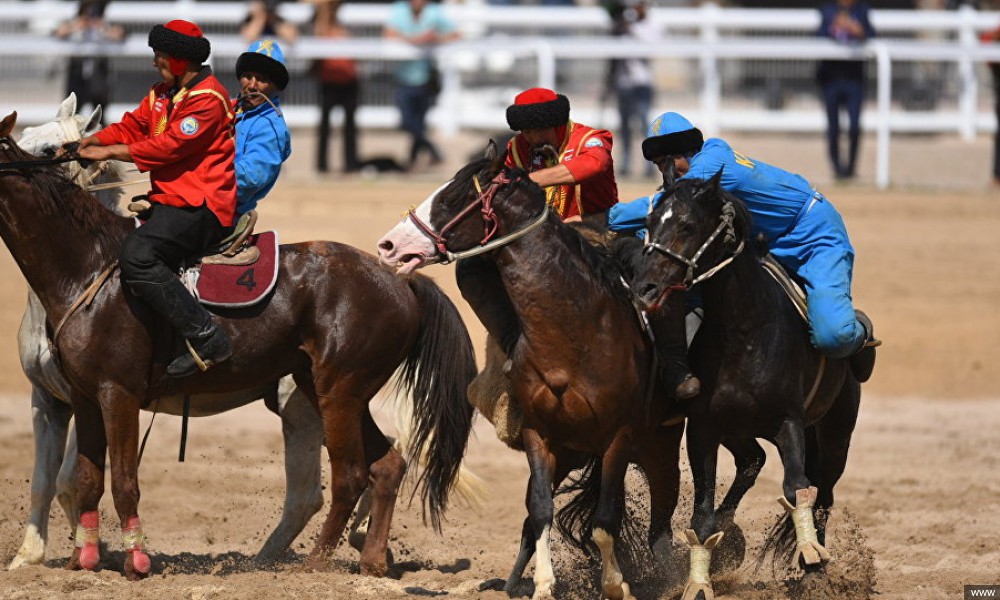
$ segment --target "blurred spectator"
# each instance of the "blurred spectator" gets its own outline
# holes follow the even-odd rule
[[[627,175],[630,170],[633,147],[633,132],[638,131],[641,138],[648,128],[648,116],[653,98],[653,81],[649,58],[612,59],[609,66],[607,87],[608,93],[613,93],[616,99],[620,122],[618,134],[622,151],[619,172]],[[656,27],[647,16],[648,0],[625,0],[624,3],[617,1],[609,7],[612,23],[612,35],[630,38],[639,41],[653,41],[659,36]],[[653,164],[644,160],[644,176],[649,177],[653,174]]]
[[[402,128],[410,134],[412,142],[410,147],[408,169],[414,169],[420,153],[425,150],[430,156],[430,165],[436,165],[443,161],[438,149],[427,137],[426,116],[440,89],[440,75],[429,52],[435,45],[459,38],[453,23],[448,19],[440,5],[424,0],[397,0],[393,5],[384,33],[384,37],[402,40],[421,47],[426,51],[425,57],[415,60],[401,62],[396,68],[396,101],[401,114]]]
[[[860,117],[864,94],[864,60],[825,60],[820,62],[817,75],[826,109],[828,124],[827,137],[829,153],[835,175],[839,179],[854,178],[860,137]],[[821,22],[818,35],[845,44],[859,44],[874,36],[875,32],[870,23],[868,4],[855,0],[838,0],[821,5]],[[840,150],[840,108],[846,110],[849,121],[848,139],[849,147],[846,162],[842,157]]]
[[[248,43],[264,38],[277,38],[281,41],[291,44],[296,41],[298,33],[294,24],[286,22],[277,12],[277,7],[279,0],[250,0],[248,7],[248,13],[241,25],[240,34]]]
[[[349,58],[326,58],[315,61],[313,65],[313,73],[318,82],[320,117],[318,133],[317,170],[321,172],[329,172],[328,151],[330,128],[330,110],[339,105],[343,111],[343,172],[353,172],[358,169],[356,113],[359,99],[359,81],[356,61]],[[341,4],[341,0],[321,0],[316,6],[313,22],[313,33],[316,37],[330,39],[347,39],[350,35],[349,31],[339,21],[338,14]]]
[[[997,129],[994,136],[993,179],[995,185],[1000,186],[1000,62],[990,62],[989,65],[993,79],[995,95],[995,109],[997,124]],[[1000,27],[998,27],[981,35],[982,42],[993,43],[1000,42]]]
[[[89,56],[84,52],[79,56],[70,57],[67,81],[67,94],[76,93],[79,108],[93,109],[97,104],[107,109],[111,86],[109,60],[106,56]],[[59,25],[54,34],[57,38],[81,44],[121,43],[125,37],[125,32],[122,27],[105,23],[104,16],[106,2],[99,0],[81,0],[76,17]]]

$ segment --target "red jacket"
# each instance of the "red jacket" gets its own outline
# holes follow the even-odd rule
[[[223,85],[206,69],[186,88],[178,91],[171,101],[169,84],[157,83],[135,110],[125,114],[120,122],[110,125],[96,134],[103,145],[120,143],[127,144],[132,157],[140,171],[150,173],[151,192],[149,200],[172,206],[200,206],[206,203],[224,227],[233,224],[237,194],[234,160],[233,117],[228,93]]]
[[[546,194],[549,204],[558,211],[562,219],[577,215],[582,215],[605,211],[619,201],[612,159],[612,134],[606,130],[598,130],[569,120],[567,126],[556,129],[563,141],[559,150],[559,163],[565,165],[575,178],[576,184],[559,185],[546,188]],[[531,147],[519,133],[508,143],[507,166],[516,166],[530,172],[553,166],[545,163],[541,157],[531,157]]]

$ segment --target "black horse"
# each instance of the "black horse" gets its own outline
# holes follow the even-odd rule
[[[687,447],[696,489],[692,529],[687,535],[692,547],[692,559],[705,567],[691,577],[684,598],[693,598],[701,591],[712,594],[705,554],[719,541],[718,528],[731,522],[739,500],[762,468],[765,454],[754,438],[768,439],[778,447],[784,468],[782,504],[788,512],[769,540],[771,549],[803,563],[808,571],[818,570],[829,557],[824,545],[827,512],[834,500],[833,489],[844,471],[849,445],[859,410],[860,384],[846,361],[826,358],[810,345],[807,324],[762,264],[762,253],[751,238],[751,217],[743,203],[720,188],[718,175],[710,180],[682,180],[673,185],[647,220],[649,235],[636,268],[633,287],[641,305],[653,311],[672,293],[698,283],[704,303],[705,322],[691,349],[692,363],[702,382],[702,396],[689,401]],[[741,468],[727,497],[717,511],[714,507],[717,453],[721,442],[734,451]]]

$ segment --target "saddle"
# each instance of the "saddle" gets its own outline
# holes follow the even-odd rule
[[[806,295],[800,285],[787,273],[782,265],[770,254],[766,254],[761,260],[761,264],[765,269],[779,285],[791,301],[799,314],[807,325],[809,324],[807,308]]]
[[[253,306],[269,294],[276,284],[278,268],[278,241],[276,232],[270,231],[255,235],[254,230],[257,219],[257,211],[251,210],[238,219],[231,233],[212,248],[188,259],[179,274],[181,280],[190,292],[203,304],[208,306],[234,308]],[[146,194],[133,197],[127,209],[134,213],[140,223],[146,219],[152,206]]]

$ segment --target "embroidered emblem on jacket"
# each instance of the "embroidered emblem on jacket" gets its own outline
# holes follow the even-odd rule
[[[186,117],[180,124],[180,131],[186,135],[192,135],[198,131],[199,127],[199,122],[193,117]]]

